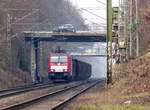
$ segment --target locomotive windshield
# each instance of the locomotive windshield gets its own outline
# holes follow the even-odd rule
[[[67,62],[67,56],[52,56],[51,58],[51,62],[55,63],[58,62]]]
[[[55,63],[59,61],[59,57],[57,56],[52,56],[51,58],[51,62]]]
[[[59,61],[60,62],[67,62],[67,56],[60,56]]]

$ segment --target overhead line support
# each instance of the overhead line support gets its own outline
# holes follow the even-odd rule
[[[112,0],[107,0],[107,83],[112,83]]]

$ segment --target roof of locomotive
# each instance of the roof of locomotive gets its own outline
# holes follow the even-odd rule
[[[49,56],[71,56],[69,54],[65,53],[53,53],[49,54]]]

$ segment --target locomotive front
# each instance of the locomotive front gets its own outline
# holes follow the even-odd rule
[[[50,54],[48,58],[48,75],[50,80],[68,80],[70,78],[71,74],[71,59],[70,55],[66,54]]]

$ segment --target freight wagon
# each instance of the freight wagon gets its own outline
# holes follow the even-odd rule
[[[76,80],[84,80],[90,78],[91,74],[91,68],[92,68],[90,64],[89,64],[85,62],[77,60],[79,59],[74,59],[68,54],[64,54],[58,53],[56,54],[50,54],[48,57],[48,75],[49,79],[53,81],[58,80],[63,80],[67,81]]]

